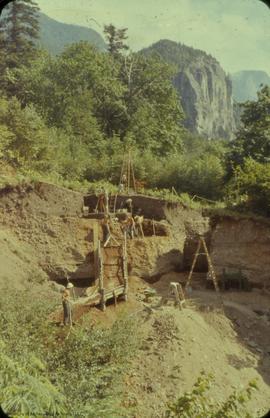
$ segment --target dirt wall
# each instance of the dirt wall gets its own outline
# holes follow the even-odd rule
[[[0,236],[2,252],[0,274],[0,281],[19,281],[19,277],[38,275],[59,281],[67,273],[74,279],[94,278],[93,237],[92,232],[94,220],[82,218],[83,195],[66,189],[43,183],[33,185],[25,185],[18,187],[11,187],[0,190]],[[206,239],[216,271],[220,275],[224,268],[228,273],[240,270],[251,282],[270,286],[269,268],[270,226],[268,222],[249,218],[244,219],[231,216],[217,218],[205,215],[200,211],[189,209],[179,205],[150,197],[136,196],[133,203],[142,208],[145,217],[160,219],[160,231],[167,235],[153,236],[147,232],[145,239],[128,240],[128,261],[130,274],[145,278],[150,280],[174,270],[189,270],[196,250],[198,235],[202,234]],[[195,271],[207,271],[207,265],[205,257],[200,257]],[[120,242],[122,235],[118,226],[114,232]],[[120,196],[124,201],[128,196]]]
[[[263,285],[270,286],[270,225],[266,222],[249,219],[234,219],[232,216],[218,220],[214,228],[211,237],[211,254],[214,266],[218,274],[222,273],[223,269],[229,273],[234,273],[240,270],[251,282]]]
[[[149,219],[153,219],[158,221],[166,219],[166,212],[171,209],[175,209],[179,207],[182,207],[179,203],[171,202],[158,198],[141,195],[117,195],[116,209],[121,209],[125,203],[127,199],[132,198],[133,206],[135,212],[141,209],[145,217]],[[97,204],[98,198],[96,195],[88,195],[84,197],[84,205],[89,207],[89,213],[94,212]]]
[[[9,186],[0,190],[0,209],[4,210],[8,212],[20,211],[23,215],[27,213],[28,217],[31,213],[35,213],[48,216],[79,216],[82,214],[83,204],[83,195],[84,194],[50,184],[41,182],[36,182],[38,183],[20,185],[16,187]]]
[[[0,190],[0,240],[2,244],[0,274],[0,281],[3,285],[8,281],[17,286],[24,280],[40,281],[47,278],[58,279],[65,277],[66,273],[76,272],[78,277],[88,277],[93,265],[90,258],[90,254],[92,247],[91,226],[93,221],[81,218],[83,202],[83,195],[75,192],[45,183],[36,183],[38,184],[23,185],[5,188]]]

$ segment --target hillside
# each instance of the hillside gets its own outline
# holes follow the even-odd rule
[[[202,51],[168,40],[162,40],[141,51],[146,55],[157,54],[162,57],[165,61],[176,66],[177,70],[177,74],[174,80],[174,84],[179,93],[184,111],[186,115],[186,127],[191,131],[208,138],[231,138],[235,127],[233,114],[232,91],[231,81],[222,68],[216,59]]]
[[[50,313],[51,324],[50,333],[56,340],[56,349],[61,350],[61,337],[65,334],[56,326],[62,320],[61,296],[59,283],[66,283],[65,272],[69,274],[74,285],[77,298],[74,307],[75,330],[71,330],[70,338],[79,337],[76,332],[83,320],[88,336],[99,332],[99,343],[102,336],[101,326],[111,327],[118,318],[130,318],[140,324],[140,345],[123,376],[122,390],[118,395],[127,416],[151,418],[164,418],[168,403],[174,401],[186,390],[190,390],[202,370],[215,376],[215,383],[209,392],[215,401],[223,400],[231,394],[234,387],[245,387],[250,380],[257,379],[259,390],[255,392],[247,406],[252,417],[257,418],[267,411],[270,393],[269,382],[269,296],[257,287],[248,292],[233,290],[222,292],[224,307],[220,307],[220,300],[212,289],[205,289],[206,273],[195,273],[191,288],[187,295],[188,300],[183,310],[173,306],[173,301],[165,302],[171,281],[184,283],[188,275],[183,266],[190,263],[196,244],[194,237],[199,232],[207,236],[212,229],[212,257],[216,270],[235,269],[234,263],[238,261],[236,248],[240,247],[241,262],[245,263],[242,270],[250,276],[250,281],[259,284],[265,276],[265,285],[269,287],[268,266],[269,226],[257,222],[220,219],[215,226],[202,213],[162,200],[141,196],[134,197],[140,204],[146,217],[155,209],[154,218],[163,221],[159,225],[168,226],[169,235],[158,235],[158,228],[154,235],[146,235],[144,239],[136,238],[128,244],[128,256],[130,267],[128,301],[109,305],[104,313],[97,307],[84,306],[80,296],[89,282],[93,260],[90,256],[93,250],[92,239],[93,219],[82,216],[83,195],[69,190],[44,183],[35,183],[1,189],[0,198],[1,228],[1,254],[0,288],[17,289],[24,293],[25,286],[39,292],[41,283],[49,297],[60,302]],[[257,245],[253,238],[257,235],[261,237],[260,254],[253,252]],[[76,344],[72,350],[80,359],[83,355],[82,347]],[[84,392],[88,399],[91,395],[86,385]],[[80,378],[71,389],[77,391]],[[84,203],[93,203],[91,199],[85,197]],[[152,296],[148,297],[145,291],[153,290]],[[54,371],[51,376],[57,387]],[[113,339],[112,347],[118,343]],[[77,366],[72,364],[71,372]]]
[[[265,84],[270,85],[270,77],[266,72],[262,71],[241,71],[232,74],[231,76],[233,88],[233,96],[235,100],[239,102],[243,102],[249,100],[257,100],[257,94],[256,94],[259,89],[261,84]]]
[[[61,53],[66,46],[72,43],[82,41],[87,41],[95,45],[98,49],[105,50],[105,43],[101,35],[94,30],[90,28],[83,27],[76,25],[72,25],[59,22],[49,17],[42,13],[40,13],[40,42],[43,47],[53,54],[57,54]]]

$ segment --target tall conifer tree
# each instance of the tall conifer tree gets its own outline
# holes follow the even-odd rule
[[[39,25],[38,14],[39,8],[36,2],[32,0],[15,0],[6,7],[6,12],[0,23],[1,33],[4,38],[4,50],[6,57],[6,68],[15,68],[23,65],[27,65],[34,55],[36,50],[36,41],[39,36]]]
[[[126,33],[128,28],[118,29],[113,25],[111,24],[104,26],[104,32],[107,42],[108,52],[114,56],[115,57],[119,57],[123,52],[128,50],[129,48],[125,43],[128,37]]]

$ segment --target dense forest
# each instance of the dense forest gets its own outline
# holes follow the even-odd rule
[[[262,87],[257,100],[242,104],[242,123],[233,141],[207,140],[194,136],[183,127],[185,116],[180,105],[180,100],[172,82],[177,68],[164,62],[158,54],[132,53],[127,44],[127,29],[118,29],[111,25],[104,27],[104,33],[107,43],[107,52],[101,52],[88,42],[74,43],[56,57],[38,48],[39,29],[38,24],[38,7],[33,0],[18,1],[9,6],[0,23],[0,124],[1,128],[0,153],[2,173],[12,170],[19,176],[31,177],[40,176],[51,181],[88,185],[98,182],[107,182],[117,185],[124,151],[131,149],[135,165],[136,178],[145,182],[147,189],[170,189],[174,187],[179,194],[194,195],[214,200],[221,200],[240,208],[254,210],[268,215],[270,198],[270,130],[269,126],[270,100],[270,86]],[[186,59],[195,59],[190,52]]]

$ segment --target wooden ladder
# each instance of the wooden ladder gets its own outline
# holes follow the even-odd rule
[[[110,195],[109,200],[109,213],[111,214],[115,214],[116,210],[117,199],[118,195],[116,194],[114,195]]]
[[[195,254],[186,284],[185,285],[185,292],[186,292],[191,282],[192,276],[196,263],[197,259],[199,255],[205,255],[207,260],[209,274],[213,282],[216,292],[221,296],[219,287],[218,282],[214,268],[212,262],[204,237],[199,237],[197,248]],[[204,252],[200,253],[201,248],[203,248]]]
[[[135,193],[137,192],[135,176],[134,172],[134,168],[131,154],[131,150],[128,150],[128,154],[124,156],[121,171],[119,183],[119,188],[124,174],[126,177],[126,183],[124,192],[125,191],[129,195],[132,188]]]

